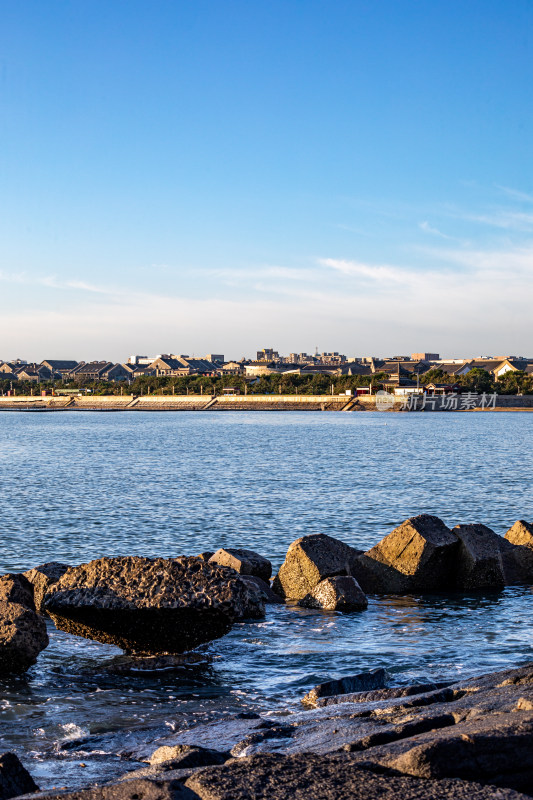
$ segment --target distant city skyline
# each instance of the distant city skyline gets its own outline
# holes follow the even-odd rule
[[[385,0],[381,3],[278,0],[232,0],[94,2],[28,0],[3,7],[0,37],[2,60],[0,238],[0,357],[126,360],[133,353],[181,352],[196,356],[215,351],[237,359],[267,345],[285,353],[338,350],[349,355],[402,355],[428,347],[446,357],[532,353],[533,336],[533,169],[530,154],[533,131],[531,38],[533,6],[528,0],[443,1]]]

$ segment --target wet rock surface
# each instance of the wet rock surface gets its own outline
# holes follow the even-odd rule
[[[49,591],[50,587],[56,583],[69,568],[69,565],[59,562],[48,562],[32,569],[24,573],[24,577],[31,583],[33,587],[35,607],[37,611],[43,611],[42,606],[45,594]]]
[[[332,537],[321,533],[302,537],[293,542],[288,549],[286,557],[273,583],[272,589],[281,596],[290,599],[300,600],[313,590],[323,579],[337,575],[350,575],[354,564],[361,552]]]
[[[9,752],[0,754],[0,800],[4,800],[28,793],[38,791],[38,788],[31,776],[14,753]]]
[[[152,559],[137,557],[104,558],[76,567],[69,568],[45,595],[44,606],[58,628],[64,631],[105,643],[117,645],[128,652],[157,653],[181,653],[224,635],[236,620],[263,617],[264,606],[258,594],[254,594],[235,572],[224,567],[207,563],[198,558]]]
[[[230,567],[239,573],[245,575],[256,576],[266,582],[270,580],[272,573],[272,565],[270,561],[254,551],[246,549],[227,548],[220,549],[213,554],[209,560],[210,562],[224,566]]]
[[[335,576],[323,580],[309,593],[297,603],[303,607],[335,611],[342,611],[346,612],[362,610],[368,608],[368,600],[355,579],[350,576]]]

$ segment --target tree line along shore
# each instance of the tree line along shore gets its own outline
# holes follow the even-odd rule
[[[323,374],[301,375],[286,373],[262,375],[252,379],[240,375],[206,376],[195,375],[185,376],[163,376],[147,375],[138,377],[128,383],[112,381],[42,381],[37,383],[20,379],[16,382],[0,375],[0,394],[5,395],[9,392],[21,395],[32,395],[42,391],[55,392],[80,391],[100,395],[118,395],[127,393],[139,396],[149,394],[162,395],[213,394],[223,394],[225,389],[233,389],[240,394],[281,394],[312,395],[339,394],[351,390],[354,394],[359,389],[369,389],[374,393],[390,386],[390,374],[378,371],[371,375],[327,375]],[[460,392],[496,393],[504,395],[533,394],[533,377],[524,371],[510,371],[496,380],[485,369],[475,368],[463,375],[453,375],[453,383]],[[450,384],[450,375],[436,367],[419,376],[419,383],[422,388],[431,384]]]

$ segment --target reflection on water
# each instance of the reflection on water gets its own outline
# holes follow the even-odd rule
[[[264,413],[216,415],[208,414],[100,414],[0,415],[0,512],[2,520],[1,570],[22,569],[51,559],[77,563],[105,554],[174,555],[233,545],[254,548],[279,565],[290,541],[305,533],[324,532],[366,549],[410,514],[433,512],[450,524],[480,520],[502,533],[518,518],[533,519],[531,415],[417,415]],[[294,710],[309,687],[322,680],[382,666],[389,670],[396,684],[450,678],[506,667],[532,659],[533,592],[523,587],[492,593],[370,598],[369,610],[347,615],[317,612],[293,605],[268,607],[267,619],[237,626],[224,638],[201,649],[212,657],[210,663],[171,673],[120,675],[104,670],[120,652],[115,648],[79,639],[50,628],[51,644],[28,675],[0,683],[0,748],[16,750],[42,786],[74,785],[112,777],[135,765],[116,756],[141,742],[212,719],[245,711]]]

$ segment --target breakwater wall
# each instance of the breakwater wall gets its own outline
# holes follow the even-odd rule
[[[0,411],[109,411],[248,411],[252,410],[345,411],[361,412],[366,411],[426,412],[439,411],[476,411],[533,410],[533,395],[521,396],[504,395],[488,396],[470,394],[454,397],[419,397],[416,402],[391,396],[383,401],[383,397],[369,396],[351,397],[343,395],[237,395],[231,396],[191,395],[153,395],[137,396],[129,395],[37,396],[0,397]]]

